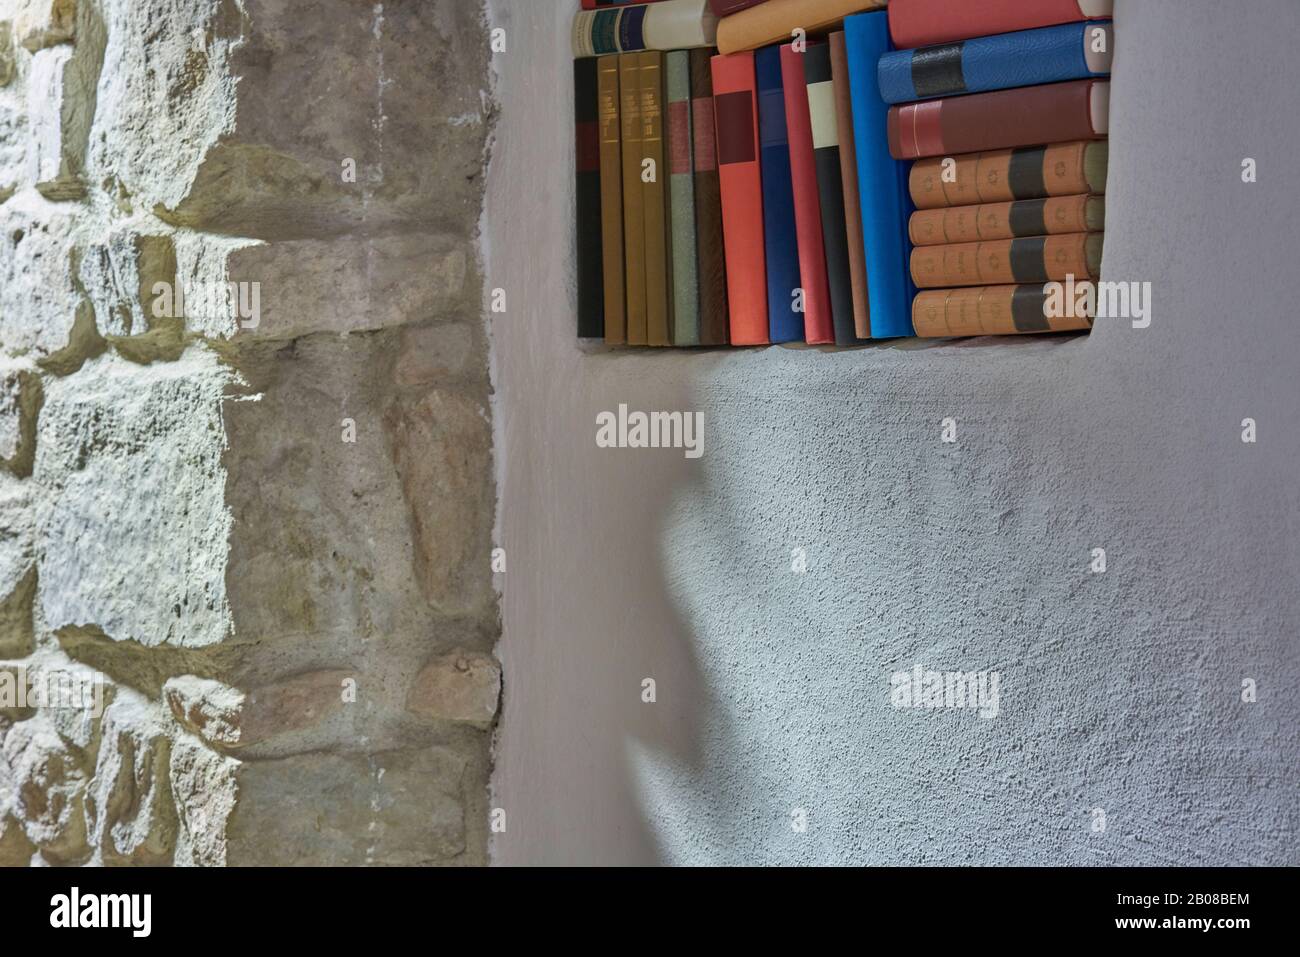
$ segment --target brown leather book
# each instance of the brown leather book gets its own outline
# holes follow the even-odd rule
[[[673,288],[671,266],[668,185],[671,171],[666,153],[664,126],[666,96],[664,52],[646,51],[638,54],[641,86],[642,165],[641,181],[645,238],[646,308],[646,344],[653,346],[672,345],[673,305]]]
[[[1076,280],[1095,279],[1099,274],[1104,233],[1076,234],[946,245],[915,247],[911,257],[911,274],[917,288],[936,288],[953,286],[1040,283],[1065,279],[1072,275]]]
[[[900,160],[1106,137],[1108,129],[1109,81],[1087,79],[940,98],[890,107],[887,124],[890,154]]]
[[[619,69],[618,57],[597,58],[600,151],[601,211],[604,291],[605,342],[609,344],[625,344],[626,336],[623,231],[622,166],[620,116]]]
[[[868,287],[858,174],[858,165],[854,133],[849,66],[845,36],[841,30],[829,35],[833,83],[835,96],[848,251],[855,329],[858,339],[871,338]]]
[[[1085,330],[1092,326],[1093,315],[1051,315],[1051,297],[1041,284],[1006,285],[937,290],[921,292],[913,299],[912,320],[916,335],[920,337],[940,337],[1019,334]]]
[[[622,178],[626,303],[626,340],[629,345],[647,345],[647,289],[643,195],[641,178],[643,157],[643,124],[641,118],[641,72],[638,52],[618,55],[619,68],[622,138]]]
[[[911,241],[918,246],[952,244],[1057,234],[1096,232],[1104,230],[1105,197],[1092,194],[916,211],[910,216],[909,231]]]
[[[701,345],[725,345],[728,341],[728,320],[724,247],[714,114],[711,51],[697,49],[690,52],[695,191],[695,203],[700,325],[699,341]]]
[[[909,178],[909,190],[915,206],[924,209],[1091,193],[1104,194],[1108,162],[1108,142],[1104,141],[1082,141],[917,160],[912,166]]]

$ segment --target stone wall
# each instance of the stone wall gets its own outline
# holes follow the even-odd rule
[[[477,236],[489,119],[487,31],[479,5],[458,0],[328,0],[0,0],[0,689],[89,687],[102,691],[102,708],[0,697],[0,864],[367,864],[481,863],[486,858],[488,754],[501,681],[492,650],[500,626],[490,564],[494,500],[487,354]]]

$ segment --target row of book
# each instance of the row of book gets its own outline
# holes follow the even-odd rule
[[[1048,282],[1098,278],[1104,232],[1108,77],[1113,47],[1109,0],[893,0],[885,12],[883,0],[585,0],[574,21],[579,335],[618,345],[677,346],[803,342],[847,346],[879,338],[1043,332],[1090,327],[1092,316],[1049,309]]]

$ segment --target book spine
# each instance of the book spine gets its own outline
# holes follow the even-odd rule
[[[581,0],[581,5],[584,10],[594,10],[598,9],[636,4],[662,2],[662,0]]]
[[[849,63],[844,33],[838,30],[830,35],[829,42],[839,136],[840,169],[844,200],[843,204],[851,285],[855,335],[861,340],[869,339],[871,334],[867,275],[858,176],[858,163],[854,135],[854,124],[851,100]]]
[[[821,237],[830,310],[830,335],[837,345],[849,345],[857,342],[849,267],[835,95],[832,74],[829,43],[810,43],[803,58],[806,104],[809,115],[811,144],[816,185],[816,201],[822,233]]]
[[[706,0],[662,0],[652,4],[618,5],[591,10],[580,10],[575,15],[571,36],[573,55],[577,58],[653,50],[662,51],[714,46],[718,19]]]
[[[1103,98],[1109,94],[1107,81],[1079,80],[1070,82],[943,98],[888,108],[888,132],[890,152],[897,160],[1098,138],[1105,136],[1105,128],[1098,128],[1094,106],[1094,91]]]
[[[890,155],[885,126],[887,106],[880,97],[876,66],[880,56],[889,50],[887,15],[880,11],[846,18],[845,30],[850,72],[854,135],[857,151],[862,220],[866,254],[871,332],[873,339],[911,335],[910,306],[914,291],[908,266],[910,245],[906,228],[911,211],[907,191],[907,168]]]
[[[619,59],[615,56],[592,61],[598,66],[600,122],[600,148],[601,224],[604,300],[604,337],[607,344],[623,344],[627,341],[625,304],[622,141],[620,117]]]
[[[765,0],[710,0],[712,11],[719,17],[725,17],[757,5]]]
[[[909,178],[910,195],[917,208],[925,209],[1089,193],[1104,193],[1109,149],[1106,141],[1065,143],[920,160],[913,164]]]
[[[890,29],[894,44],[901,48],[923,47],[947,42],[1043,27],[1093,18],[1108,18],[1114,9],[1111,0],[983,0],[977,3],[968,0],[892,0],[889,7]]]
[[[772,46],[755,52],[755,64],[758,99],[763,211],[770,342],[781,343],[804,340],[804,323],[800,300],[801,279],[791,164],[779,48]]]
[[[666,126],[669,175],[673,299],[672,308],[674,324],[672,338],[675,346],[699,345],[699,291],[694,179],[691,77],[691,52],[675,51],[666,55],[665,62],[668,111]]]
[[[894,104],[945,96],[991,91],[1092,77],[1108,73],[1112,48],[1110,22],[1092,24],[1075,23],[961,41],[918,49],[889,52],[881,58],[878,68],[882,95],[887,102]],[[1090,58],[1089,50],[1099,47],[1101,51]]]
[[[1053,302],[1052,294],[1041,285],[1000,285],[924,291],[918,294],[913,303],[913,324],[919,337],[935,337],[1023,334],[1083,330],[1093,326],[1092,312],[1081,313],[1069,301]]]
[[[641,106],[641,73],[638,54],[624,54],[619,57],[619,68],[622,134],[622,177],[626,298],[626,340],[629,345],[647,345],[647,287],[643,193],[641,178],[643,157]]]
[[[808,34],[814,34],[835,28],[848,16],[865,10],[880,9],[886,6],[887,0],[766,0],[761,3],[728,16],[718,23],[716,41],[720,52],[724,54],[756,49],[776,43],[789,42],[795,30],[801,30]]]
[[[1078,195],[1072,196],[917,211],[912,215],[909,230],[913,244],[919,246],[965,243],[1058,234],[1096,232],[1104,229],[1104,200],[1101,196]]]
[[[731,56],[714,56],[711,62],[714,86],[714,106],[728,292],[730,342],[737,346],[769,343],[766,286],[762,175],[758,139],[758,118],[754,54],[744,53]]]
[[[804,340],[810,344],[827,344],[835,341],[826,258],[825,240],[821,210],[817,157],[815,153],[804,53],[795,50],[791,43],[779,47],[794,205],[803,314]]]
[[[647,51],[639,54],[642,102],[641,110],[643,163],[642,168],[643,219],[645,232],[646,308],[647,344],[651,346],[671,346],[673,280],[671,267],[668,181],[670,177],[665,145],[664,116],[665,88],[664,54],[657,51]]]
[[[691,107],[697,264],[699,327],[699,344],[704,345],[725,345],[728,341],[726,274],[714,111],[711,53],[693,49],[690,53],[692,109]]]
[[[913,251],[911,262],[912,278],[919,289],[955,286],[1037,283],[1065,280],[1069,275],[1078,280],[1095,279],[1099,270],[1103,233],[1037,237],[935,246],[919,247]]]
[[[601,168],[599,105],[599,86],[595,60],[576,60],[574,64],[575,121],[576,250],[578,334],[579,338],[599,338],[604,336],[604,298]]]

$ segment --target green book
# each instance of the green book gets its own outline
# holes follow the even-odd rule
[[[675,346],[700,345],[699,283],[698,279],[691,79],[690,51],[675,51],[666,54],[666,69],[668,112],[666,124],[671,218],[671,238],[674,330],[673,339]]]

